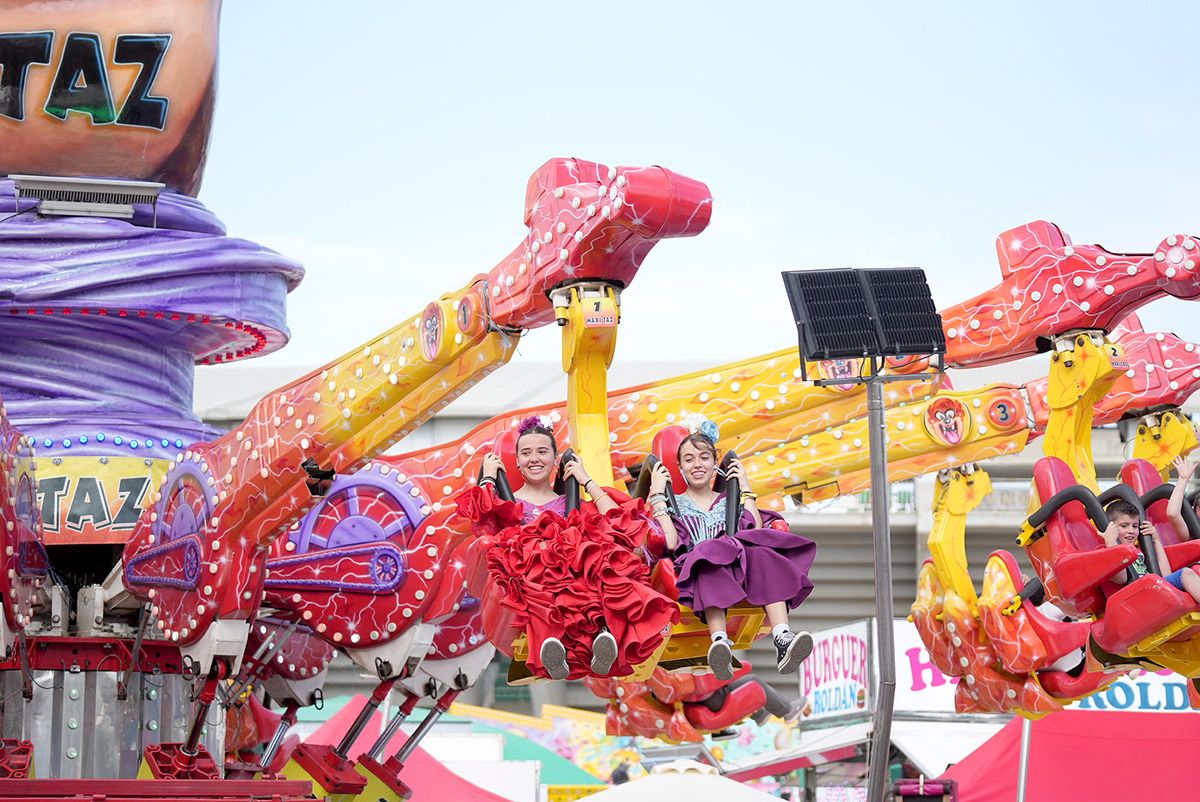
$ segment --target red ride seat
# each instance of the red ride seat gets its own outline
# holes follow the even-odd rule
[[[1104,608],[1104,597],[1100,587],[1108,578],[1133,562],[1139,553],[1135,546],[1119,546],[1107,548],[1081,502],[1072,500],[1067,502],[1045,522],[1045,535],[1026,547],[1029,557],[1050,594],[1065,612],[1073,616],[1098,615]],[[1063,460],[1053,457],[1043,457],[1034,466],[1034,484],[1043,505],[1059,492],[1078,484],[1069,466]]]
[[[718,711],[712,711],[702,703],[684,703],[683,708],[684,715],[696,730],[718,731],[735,725],[764,707],[766,703],[766,693],[757,682],[749,682],[729,690],[725,702]]]
[[[1037,605],[1027,602],[1021,605],[1031,629],[1035,632],[1041,641],[1046,654],[1045,664],[1050,665],[1065,655],[1086,645],[1091,622],[1083,621],[1058,621],[1048,617],[1037,609]],[[1024,590],[1025,584],[1021,578],[1020,567],[1014,555],[1006,551],[992,552],[991,557],[1000,559],[1004,562],[1013,581],[1015,590],[1019,593]]]
[[[1131,647],[1171,624],[1188,613],[1199,612],[1200,608],[1188,594],[1175,588],[1158,575],[1147,575],[1127,584],[1109,596],[1103,618],[1092,628],[1096,641],[1102,648],[1115,654],[1126,654]],[[1192,627],[1174,636],[1171,641],[1187,641],[1200,634],[1200,627]]]
[[[1154,524],[1171,564],[1169,570],[1174,571],[1200,562],[1200,540],[1190,540],[1182,537],[1167,515],[1168,500],[1165,496],[1154,501],[1146,507],[1147,520]],[[1139,496],[1144,496],[1162,485],[1161,476],[1151,463],[1140,458],[1126,462],[1121,471],[1122,481],[1132,487]]]
[[[1083,670],[1077,677],[1063,671],[1044,671],[1038,672],[1038,680],[1045,691],[1054,697],[1061,700],[1081,698],[1090,695],[1098,690],[1113,678],[1106,672]]]
[[[1134,459],[1125,463],[1121,470],[1121,481],[1132,488],[1140,498],[1163,485],[1161,476],[1151,463],[1142,459]],[[1160,540],[1164,547],[1184,542],[1186,538],[1181,537],[1166,515],[1168,499],[1164,497],[1156,500],[1146,506],[1146,518],[1155,526]]]

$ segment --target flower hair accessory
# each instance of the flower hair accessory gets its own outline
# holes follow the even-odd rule
[[[716,423],[699,413],[691,413],[683,417],[681,423],[692,434],[699,434],[715,445],[719,438],[719,429]]]
[[[549,416],[539,415],[532,415],[521,420],[517,427],[518,437],[522,436],[528,433],[541,430],[552,432],[553,428],[553,421]]]

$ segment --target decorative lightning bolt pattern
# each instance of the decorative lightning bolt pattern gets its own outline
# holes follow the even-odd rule
[[[1194,238],[1182,235],[1169,236],[1151,254],[1113,254],[1096,245],[1075,246],[1057,226],[1045,221],[1036,221],[1000,234],[996,243],[1003,281],[992,289],[941,312],[947,340],[947,363],[956,367],[976,366],[1019,358],[1039,352],[1039,339],[1079,329],[1113,330],[1117,322],[1138,307],[1165,294],[1184,299],[1200,298],[1200,277],[1196,269],[1200,253]]]
[[[526,192],[526,238],[489,275],[432,304],[421,313],[358,349],[263,399],[243,424],[224,438],[190,449],[167,476],[126,547],[126,584],[134,595],[152,601],[163,636],[184,644],[195,643],[215,618],[248,619],[262,597],[263,550],[312,506],[302,462],[307,458],[350,474],[511,356],[517,330],[554,319],[545,291],[570,279],[598,279],[628,285],[649,249],[661,238],[696,235],[708,224],[712,197],[704,185],[660,168],[613,168],[578,160],[558,159],[547,162],[532,176]],[[370,632],[381,632],[384,621],[372,621]]]

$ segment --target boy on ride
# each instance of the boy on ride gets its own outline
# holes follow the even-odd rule
[[[1110,523],[1100,535],[1108,547],[1123,545],[1137,545],[1139,534],[1148,535],[1151,539],[1160,567],[1169,568],[1170,563],[1153,524],[1140,518],[1138,510],[1126,500],[1115,500],[1105,509]],[[1189,566],[1163,576],[1164,580],[1179,590],[1187,592],[1200,605],[1200,575],[1194,570],[1195,566]],[[1110,577],[1110,581],[1118,585],[1125,585],[1131,578],[1135,580],[1149,574],[1149,568],[1143,554],[1139,554],[1134,563]],[[1181,480],[1180,485],[1187,484]]]

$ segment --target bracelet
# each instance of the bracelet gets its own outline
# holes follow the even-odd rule
[[[658,517],[669,514],[666,505],[665,505],[651,507],[654,517]]]
[[[496,481],[493,477],[484,476],[480,480],[478,484],[481,487],[489,485],[495,485]]]
[[[656,493],[648,496],[647,501],[653,504],[656,500],[659,501],[666,502],[666,496],[661,493]]]
[[[757,494],[750,491],[744,491],[740,493],[740,500],[744,502],[750,500],[757,500]]]
[[[596,483],[594,479],[589,479],[588,481],[584,483],[584,488],[585,490],[591,485]]]

